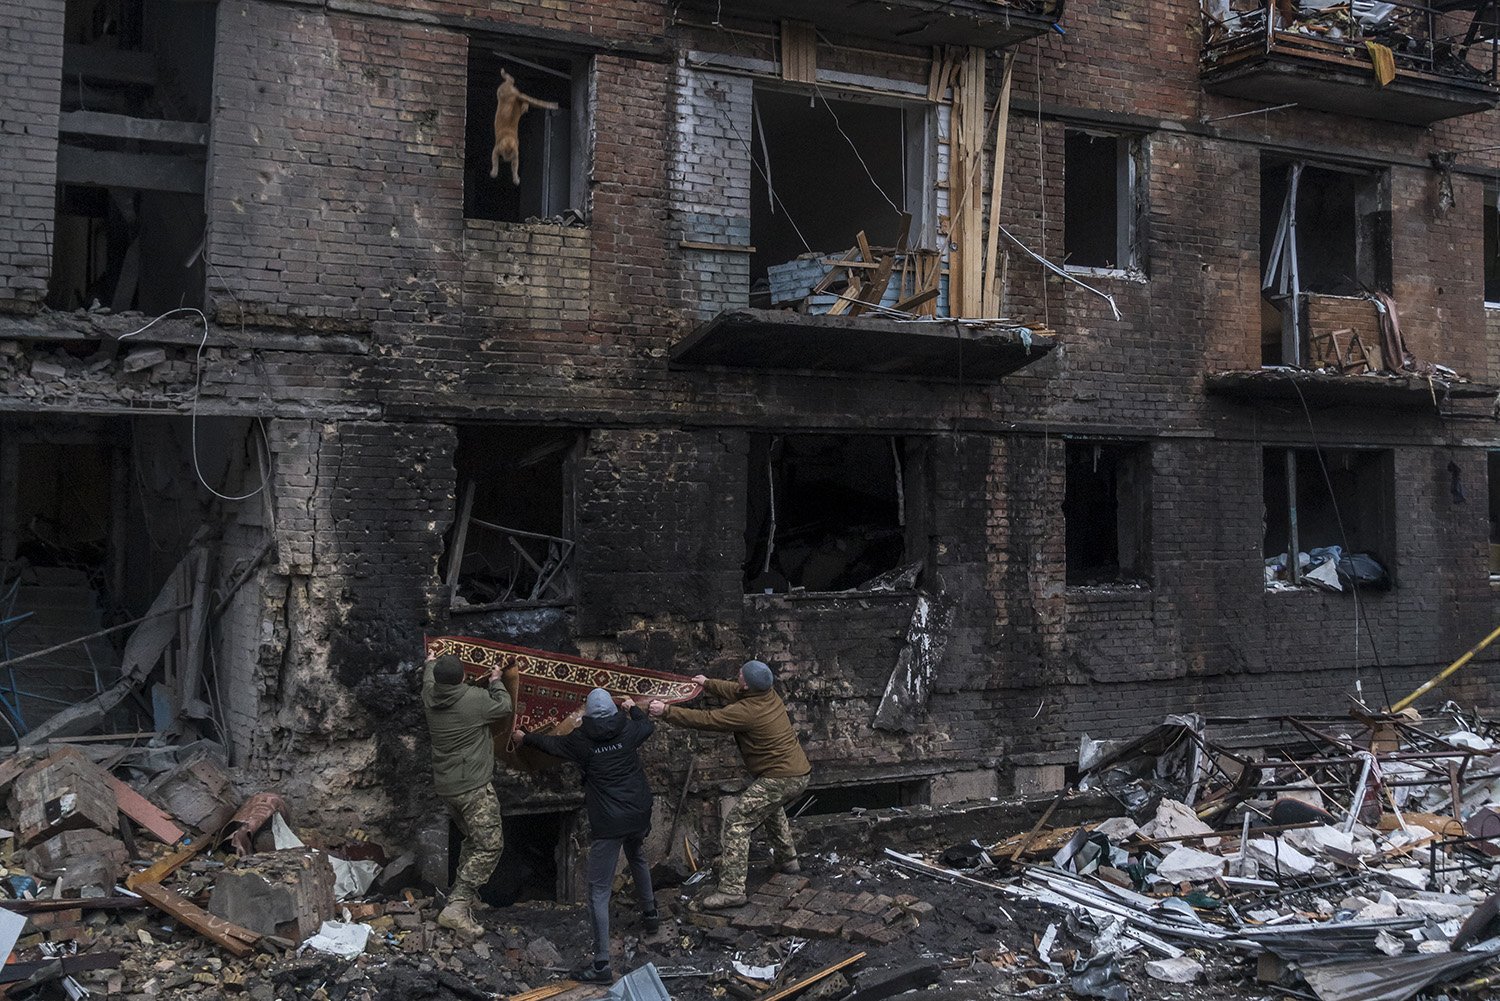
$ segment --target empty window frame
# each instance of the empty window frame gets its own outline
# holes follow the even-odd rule
[[[796,435],[752,435],[749,448],[745,577],[746,593],[847,590],[923,558],[918,528],[926,502],[921,441],[893,436],[800,434]]]
[[[1064,505],[1066,557],[1066,584],[1073,586],[1145,581],[1149,575],[1150,535],[1150,451],[1144,444],[1069,441],[1065,447],[1065,490]]]
[[[1144,142],[1140,137],[1104,134],[1072,129],[1065,131],[1065,163],[1064,246],[1066,263],[1069,267],[1121,271],[1142,271],[1141,236],[1143,228]]]
[[[1268,306],[1262,322],[1262,363],[1268,365],[1304,365],[1308,361],[1306,299],[1307,294],[1354,295],[1369,291],[1391,291],[1392,275],[1389,174],[1263,156],[1261,168],[1261,252],[1264,299]]]
[[[1500,307],[1500,203],[1500,191],[1493,187],[1486,187],[1483,209],[1484,296],[1486,305]]]
[[[573,490],[576,455],[582,436],[572,430],[461,425],[454,467],[457,475],[457,517],[450,533],[443,569],[455,612],[519,605],[569,603],[574,596]]]
[[[788,263],[810,251],[837,257],[855,246],[861,231],[872,248],[896,246],[903,211],[912,214],[907,246],[929,250],[936,248],[936,124],[932,107],[877,98],[833,97],[830,91],[793,90],[759,84],[755,85],[749,135],[752,155],[750,221],[752,296],[757,305],[768,305],[768,268]]]
[[[551,55],[518,48],[503,48],[472,40],[469,47],[465,150],[465,217],[508,222],[560,218],[564,221],[583,221],[587,212],[589,145],[589,60],[584,57]],[[504,74],[509,74],[520,94],[557,107],[527,104],[515,130],[516,154],[511,160],[496,160],[496,116]]]
[[[1337,546],[1342,556],[1362,554],[1371,558],[1389,575],[1393,574],[1395,543],[1394,458],[1390,450],[1356,449],[1323,449],[1321,463],[1316,448],[1268,448],[1264,450],[1263,482],[1265,518],[1263,552],[1267,566],[1267,582],[1300,583],[1308,571],[1315,569],[1332,554],[1321,552]],[[1290,553],[1308,554],[1309,559],[1292,559]]]
[[[1500,577],[1500,451],[1488,451],[1487,456],[1488,509],[1489,527],[1489,569],[1491,577]]]
[[[216,6],[177,0],[69,0],[65,8],[64,85],[61,89],[55,224],[47,305],[66,310],[90,307],[94,302],[117,311],[134,310],[157,313],[181,306],[201,306],[204,299],[205,155],[212,90]]]

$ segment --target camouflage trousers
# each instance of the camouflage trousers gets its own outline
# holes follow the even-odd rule
[[[471,791],[443,799],[463,838],[457,873],[449,894],[450,901],[472,903],[478,895],[478,890],[488,882],[503,851],[502,819],[498,800],[491,784],[487,783]]]
[[[725,819],[721,835],[721,851],[718,892],[731,895],[744,895],[746,888],[750,836],[759,826],[765,826],[772,847],[774,862],[779,865],[796,859],[796,849],[784,806],[807,790],[810,775],[790,777],[758,777],[750,784],[731,807]]]

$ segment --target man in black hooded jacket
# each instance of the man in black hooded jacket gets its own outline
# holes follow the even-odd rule
[[[594,963],[572,973],[572,978],[588,982],[610,982],[613,978],[610,964],[609,901],[619,854],[623,847],[635,881],[646,932],[653,933],[660,927],[643,841],[650,829],[653,798],[637,749],[653,734],[656,725],[627,697],[617,710],[612,696],[600,687],[589,692],[580,726],[563,738],[531,734],[516,729],[516,746],[529,746],[576,764],[580,769],[592,837],[587,869],[595,942]]]

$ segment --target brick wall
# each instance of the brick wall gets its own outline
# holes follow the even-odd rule
[[[39,4],[7,0],[0,4],[0,311],[33,309],[45,296],[51,263],[63,33],[64,0],[43,0]]]

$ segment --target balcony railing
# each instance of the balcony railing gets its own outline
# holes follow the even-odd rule
[[[1263,5],[1228,6],[1205,10],[1204,83],[1210,92],[1281,105],[1290,105],[1420,125],[1500,106],[1500,46],[1500,5],[1491,0],[1437,0],[1432,4],[1367,0],[1298,7],[1294,0],[1272,0]]]

